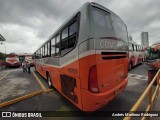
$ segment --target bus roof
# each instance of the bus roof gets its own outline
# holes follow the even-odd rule
[[[37,50],[36,48],[36,51],[34,53],[47,43],[49,41],[56,35],[59,33],[59,32],[70,20],[71,19],[79,12],[80,12],[85,8],[90,6],[90,5],[101,9],[106,11],[112,14],[120,19],[123,23],[124,24],[126,25],[122,19],[120,17],[110,10],[101,5],[94,2],[87,2],[85,3],[78,9],[69,17],[64,21],[66,22],[63,22],[63,24],[48,38],[50,39],[47,39],[40,47],[39,46]]]

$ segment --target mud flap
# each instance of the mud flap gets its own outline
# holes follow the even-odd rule
[[[70,99],[76,103],[78,103],[77,95],[74,93],[74,87],[76,87],[76,79],[72,77],[65,75],[61,75],[61,85],[62,93],[64,94]]]

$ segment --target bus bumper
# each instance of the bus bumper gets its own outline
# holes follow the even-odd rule
[[[104,106],[112,100],[120,93],[126,88],[128,81],[128,76],[122,83],[110,90],[102,93],[93,93],[89,91],[86,89],[82,89],[82,101],[83,111],[90,112],[91,112],[103,107]]]

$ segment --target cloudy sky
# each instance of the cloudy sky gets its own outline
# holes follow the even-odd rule
[[[20,53],[33,53],[40,45],[46,41],[49,37],[66,19],[68,17],[77,9],[84,3],[89,1],[94,1],[108,8],[122,18],[125,23],[127,24],[128,30],[129,35],[131,35],[134,41],[141,44],[141,39],[140,35],[142,31],[149,32],[149,41],[150,45],[155,42],[160,41],[160,14],[159,16],[160,11],[159,7],[160,7],[160,0],[0,0],[0,33],[5,37],[6,41],[6,49],[7,53],[13,52]],[[0,44],[0,52],[5,52],[4,46]]]

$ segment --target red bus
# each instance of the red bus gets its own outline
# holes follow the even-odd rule
[[[142,64],[145,58],[144,59],[145,55],[143,49],[143,47],[135,42],[131,41],[129,41],[129,60],[128,69],[130,70],[135,66],[139,64]]]
[[[98,4],[94,3],[86,3],[67,20],[49,39],[36,50],[34,54],[35,62],[35,68],[48,82],[48,86],[54,86],[59,92],[80,109],[84,111],[94,111],[102,107],[108,103],[116,97],[120,93],[124,90],[127,84],[128,80],[128,41],[127,28],[123,21],[115,14],[108,9]]]
[[[6,58],[5,65],[7,67],[20,67],[21,65],[21,61],[20,63],[19,58],[17,54],[11,53],[12,54],[8,54]]]

